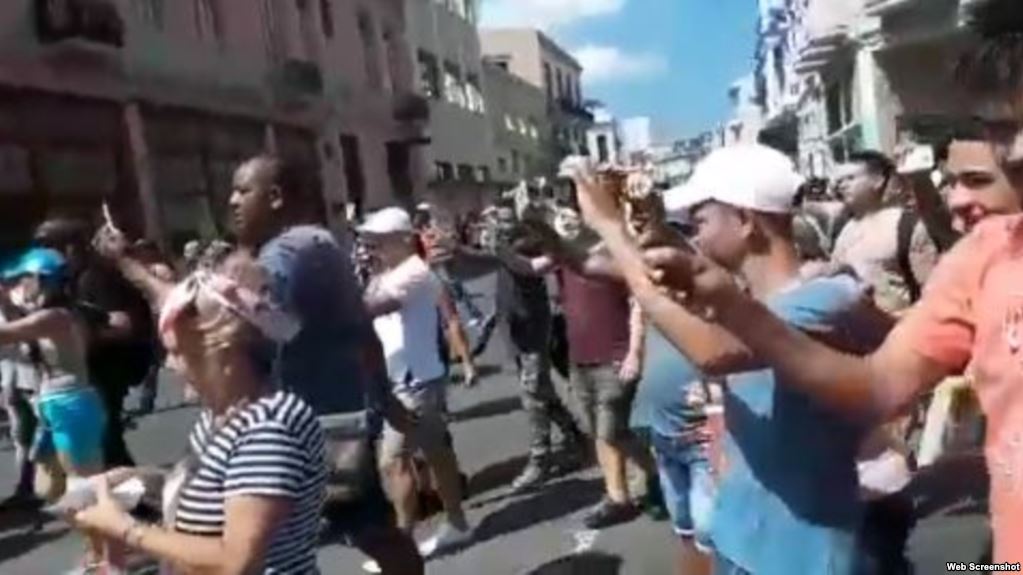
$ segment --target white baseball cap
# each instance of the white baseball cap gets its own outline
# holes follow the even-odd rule
[[[414,232],[410,216],[406,210],[396,207],[388,207],[372,213],[367,216],[365,221],[357,230],[362,233],[377,235],[384,235],[402,233],[410,233]]]
[[[792,161],[782,153],[763,145],[738,145],[715,150],[697,165],[691,178],[686,184],[667,191],[664,195],[665,206],[669,216],[675,216],[705,202],[714,201],[744,209],[771,214],[789,214],[796,210],[795,200],[799,189],[804,182],[804,178],[798,174]]]

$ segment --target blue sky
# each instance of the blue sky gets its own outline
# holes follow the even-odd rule
[[[536,26],[542,28],[578,57],[588,69],[583,78],[586,95],[604,101],[618,117],[651,116],[657,140],[694,135],[728,118],[727,88],[736,80],[751,71],[757,16],[757,0],[483,0],[483,26]]]

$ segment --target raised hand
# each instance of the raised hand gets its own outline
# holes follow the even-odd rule
[[[563,177],[568,177],[575,183],[580,211],[584,221],[593,229],[599,233],[611,226],[622,226],[623,215],[620,198],[621,198],[626,175],[622,172],[608,170],[597,172],[584,158],[570,157],[563,163],[560,172]]]
[[[650,246],[643,253],[644,262],[648,268],[648,278],[668,295],[681,304],[689,308],[696,314],[709,320],[713,319],[721,306],[727,305],[729,300],[742,294],[741,290],[732,274],[705,256],[683,244]]]

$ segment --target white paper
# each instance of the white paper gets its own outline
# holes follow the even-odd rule
[[[94,505],[97,501],[97,497],[94,480],[89,478],[69,478],[65,494],[55,503],[46,508],[46,512],[62,515],[75,512]],[[145,492],[145,486],[140,478],[132,478],[111,489],[111,496],[118,506],[127,511],[135,508],[141,500]]]

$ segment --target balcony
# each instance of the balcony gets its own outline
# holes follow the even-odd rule
[[[124,25],[116,4],[111,0],[36,0],[33,4],[36,30],[39,41],[45,45],[65,47],[78,47],[88,50],[105,50],[122,48],[124,44]]]
[[[568,98],[558,98],[555,105],[561,113],[572,116],[590,123],[594,123],[594,115],[588,109]]]
[[[865,10],[868,16],[882,17],[898,10],[910,7],[916,4],[921,4],[920,0],[866,0],[865,5]]]
[[[275,96],[279,103],[290,106],[307,106],[322,97],[324,93],[324,86],[323,77],[318,64],[303,60],[289,59],[281,62],[274,67],[271,73],[270,83]]]
[[[393,116],[396,121],[404,123],[424,123],[429,121],[431,112],[429,100],[417,94],[409,92],[395,94],[393,101]]]
[[[804,46],[799,49],[795,66],[796,72],[800,74],[808,74],[821,71],[826,68],[849,50],[853,44],[853,40],[851,36],[849,27],[845,25],[837,25],[828,29],[816,33],[809,38]]]

